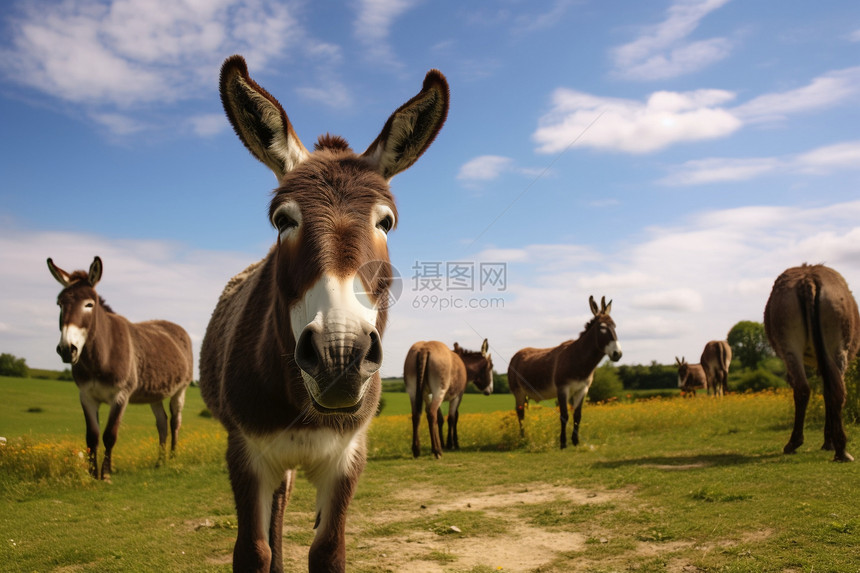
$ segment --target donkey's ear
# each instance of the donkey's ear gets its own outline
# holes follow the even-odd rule
[[[245,60],[239,54],[227,58],[221,68],[220,83],[220,94],[223,106],[230,122],[239,138],[254,156],[269,167],[279,180],[308,157],[309,153],[297,136],[285,112],[277,100],[250,78]]]
[[[602,312],[607,315],[611,314],[612,300],[610,300],[609,303],[605,303],[605,297],[603,297],[601,302],[602,308]]]
[[[590,309],[595,316],[599,314],[599,309],[592,295],[590,295],[589,300]]]
[[[442,73],[434,69],[426,74],[422,89],[419,93],[399,108],[390,116],[379,135],[362,155],[387,180],[409,167],[425,152],[437,135],[446,119],[449,107],[449,89],[447,81]]]
[[[103,266],[102,261],[99,256],[95,256],[93,261],[89,269],[88,276],[88,280],[89,284],[93,287],[100,281],[102,274],[103,270]]]
[[[481,355],[486,356],[488,352],[488,339],[485,338],[482,344],[481,349]]]
[[[677,356],[675,356],[675,364],[678,366],[682,365],[681,364],[681,362]]]
[[[64,287],[68,287],[70,284],[70,275],[65,271],[58,267],[53,263],[52,258],[49,257],[47,260],[47,265],[53,277]]]

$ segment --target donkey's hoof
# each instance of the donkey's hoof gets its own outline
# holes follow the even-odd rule
[[[785,454],[795,454],[797,449],[798,448],[800,444],[794,445],[796,444],[789,443],[784,447],[783,452]]]
[[[837,462],[847,463],[848,462],[853,462],[854,460],[853,456],[847,452],[844,452],[841,456],[837,454],[833,459],[832,461]]]

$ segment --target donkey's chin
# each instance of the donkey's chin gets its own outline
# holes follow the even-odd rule
[[[332,383],[336,378],[329,380],[319,380],[302,371],[303,379],[314,409],[321,414],[354,414],[361,408],[366,391],[370,383],[370,379],[364,381],[351,383],[340,380]]]

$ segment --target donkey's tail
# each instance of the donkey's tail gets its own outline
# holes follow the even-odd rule
[[[415,411],[420,412],[424,394],[424,388],[426,383],[427,371],[429,363],[430,353],[427,349],[422,349],[417,352],[416,357],[416,388]]]
[[[730,365],[730,360],[728,356],[727,342],[718,344],[719,352],[719,366],[720,370],[718,383],[722,386],[721,390],[723,393],[727,392],[727,385],[728,373]]]
[[[826,350],[822,329],[820,309],[821,283],[815,278],[811,277],[803,282],[799,295],[805,311],[805,319],[808,330],[811,336],[816,356],[816,362],[823,384],[831,388],[838,387],[839,383],[835,365]]]

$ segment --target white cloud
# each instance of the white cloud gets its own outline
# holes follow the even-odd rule
[[[681,186],[728,182],[746,181],[770,174],[787,174],[826,175],[842,170],[853,170],[860,169],[860,139],[821,147],[799,154],[776,157],[748,158],[711,158],[692,160],[670,168],[670,173],[658,182],[666,185]]]
[[[764,94],[740,105],[729,107],[736,97],[733,92],[715,89],[704,89],[686,92],[657,91],[649,95],[645,101],[598,96],[566,88],[557,88],[551,95],[551,109],[539,119],[538,127],[532,135],[539,153],[558,153],[570,147],[588,147],[632,153],[651,153],[679,143],[708,140],[729,136],[748,124],[782,119],[790,114],[820,110],[850,101],[860,95],[860,67],[832,71],[815,78],[806,86],[785,92]],[[731,177],[730,170],[725,170],[722,176]]]
[[[342,109],[350,107],[353,102],[352,97],[348,89],[338,80],[333,77],[319,81],[317,85],[311,86],[304,86],[296,88],[296,92],[304,98],[327,106],[334,109]]]
[[[42,2],[29,4],[23,10],[23,16],[11,19],[11,49],[2,53],[8,63],[3,67],[13,80],[73,103],[109,104],[119,107],[193,97],[201,86],[207,89],[225,53],[242,52],[259,70],[286,48],[286,39],[298,35],[297,25],[286,6],[271,0],[244,0],[205,2],[175,2],[171,0],[114,0],[107,4],[89,0],[71,0],[48,7]]]
[[[860,94],[860,66],[830,72],[815,78],[806,86],[778,93],[763,94],[733,109],[733,113],[746,122],[758,122],[779,120],[790,114],[810,111],[833,106]]]
[[[860,169],[860,140],[856,140],[818,148],[800,155],[796,159],[797,164],[803,171],[814,173],[824,173],[842,169]]]
[[[631,307],[641,309],[671,311],[682,312],[697,312],[701,310],[703,305],[701,294],[693,289],[685,288],[676,289],[671,289],[644,293],[633,296],[630,301]]]
[[[538,145],[537,151],[543,153],[557,153],[570,146],[587,147],[636,153],[653,152],[677,143],[724,137],[739,129],[743,124],[734,115],[719,106],[735,98],[733,93],[721,90],[698,90],[690,92],[655,92],[644,102],[627,99],[601,97],[560,87],[552,95],[552,109],[539,120],[539,126],[532,136]]]
[[[128,135],[144,131],[148,129],[147,125],[127,115],[119,113],[91,113],[90,118],[110,131],[113,135]]]
[[[493,155],[483,155],[470,160],[462,165],[456,177],[458,180],[470,182],[475,181],[490,181],[497,178],[506,171],[510,169],[513,163],[512,158]]]
[[[532,178],[547,176],[550,172],[549,168],[530,168],[517,166],[512,158],[494,155],[484,155],[473,158],[461,166],[456,177],[466,188],[479,188],[482,184],[493,181],[506,174],[511,173]]]
[[[210,137],[224,131],[228,126],[228,122],[224,115],[220,114],[203,114],[194,116],[189,118],[188,122],[193,132],[197,135],[203,137]]]
[[[777,158],[707,158],[699,160],[692,160],[672,169],[671,173],[666,177],[660,180],[660,183],[675,186],[681,186],[713,183],[745,181],[774,171],[782,164]]]
[[[400,65],[388,42],[390,32],[395,20],[418,3],[414,0],[359,0],[357,18],[354,24],[354,33],[357,39],[364,45],[366,52],[365,57],[376,62],[379,66],[396,66]]]
[[[728,0],[677,0],[669,9],[665,20],[658,25],[647,28],[640,37],[629,43],[615,48],[612,53],[616,73],[623,78],[637,80],[657,80],[671,78],[697,71],[727,57],[733,46],[727,38],[713,38],[696,41],[687,41],[687,37],[694,32],[703,18],[713,11],[726,4]]]
[[[849,41],[854,42],[860,42],[860,29],[858,29],[854,31],[848,36]]]
[[[337,48],[309,39],[294,17],[292,4],[276,0],[214,0],[207,2],[192,0],[67,0],[60,2],[38,1],[20,4],[20,9],[6,20],[9,40],[0,52],[0,70],[9,80],[83,109],[84,113],[117,135],[125,135],[164,125],[165,108],[178,102],[210,95],[217,84],[218,71],[225,55],[241,53],[257,75],[290,49],[303,50],[315,64],[337,62]],[[205,137],[213,133],[214,124],[207,119],[203,124],[191,119],[192,131]],[[171,126],[187,124],[182,120],[167,119]],[[146,113],[157,106],[159,113]]]

